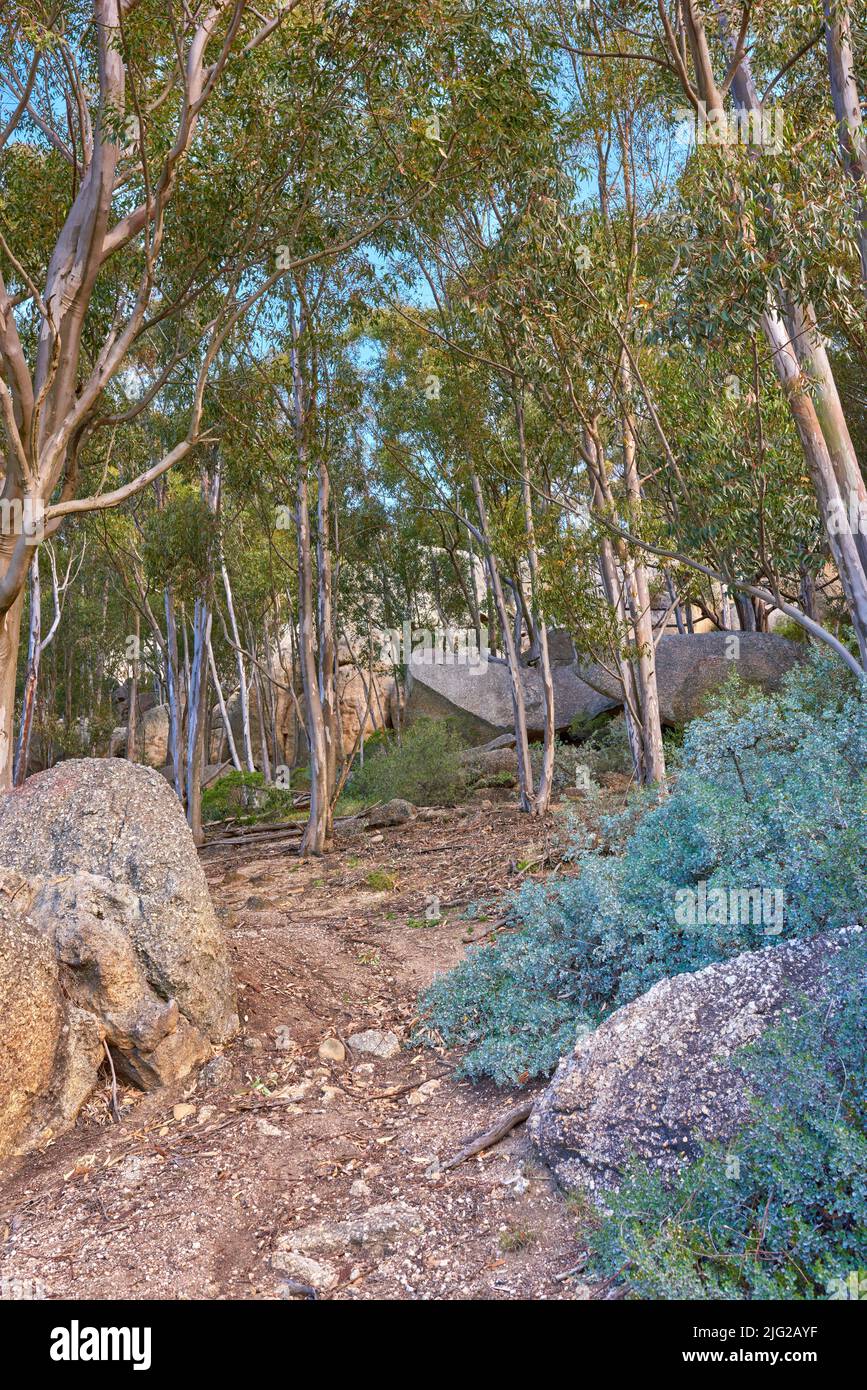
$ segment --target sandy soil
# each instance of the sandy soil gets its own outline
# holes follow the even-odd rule
[[[243,1036],[185,1090],[148,1095],[122,1090],[120,1123],[112,1121],[107,1084],[87,1107],[73,1132],[0,1177],[0,1292],[6,1297],[269,1299],[305,1296],[293,1284],[308,1282],[278,1254],[298,1230],[324,1222],[323,1253],[311,1252],[334,1276],[318,1297],[342,1299],[586,1299],[596,1292],[581,1281],[582,1216],[561,1197],[519,1128],[485,1154],[437,1176],[437,1165],[528,1093],[455,1080],[456,1055],[406,1046],[422,986],[461,958],[471,938],[494,932],[499,898],[525,874],[544,874],[555,860],[562,819],[556,810],[545,825],[532,825],[508,805],[486,802],[374,833],[344,833],[327,860],[303,862],[279,843],[213,845],[202,853],[215,904],[231,936],[242,1003]],[[348,1037],[367,1028],[393,1031],[404,1046],[388,1061],[350,1050]],[[359,1237],[334,1224],[372,1212],[382,1225],[382,1207],[394,1228]],[[469,923],[465,909],[480,900],[490,903],[486,921]],[[379,870],[394,886],[374,890],[367,879]]]

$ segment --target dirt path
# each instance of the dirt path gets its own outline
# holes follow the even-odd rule
[[[108,1086],[91,1102],[74,1131],[0,1182],[0,1292],[55,1297],[283,1298],[295,1296],[292,1283],[318,1283],[321,1297],[344,1299],[441,1298],[587,1298],[589,1291],[574,1278],[557,1279],[581,1261],[578,1220],[533,1157],[521,1128],[487,1154],[437,1176],[436,1165],[526,1094],[456,1081],[453,1055],[405,1047],[388,1060],[349,1049],[348,1036],[370,1028],[393,1033],[406,1044],[420,987],[461,958],[471,929],[464,915],[468,902],[497,899],[552,842],[558,818],[536,829],[508,806],[486,804],[344,839],[326,861],[303,863],[277,845],[213,847],[202,854],[216,907],[231,932],[245,1033],[185,1091],[147,1096],[124,1090],[120,1124],[110,1121]],[[386,873],[395,886],[376,891],[367,880]],[[472,928],[476,938],[491,928],[480,922]]]

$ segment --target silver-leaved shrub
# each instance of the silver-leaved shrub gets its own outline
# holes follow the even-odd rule
[[[696,969],[741,952],[863,920],[867,906],[867,700],[833,661],[816,654],[787,678],[780,693],[766,697],[731,680],[712,712],[688,725],[669,796],[631,807],[621,822],[605,824],[601,848],[574,847],[579,873],[525,886],[513,899],[509,914],[518,929],[470,952],[460,967],[437,979],[422,999],[425,1030],[467,1050],[462,1069],[469,1077],[488,1075],[503,1084],[547,1074],[571,1046],[580,1025],[595,1026],[606,1014],[640,994],[662,977]]]

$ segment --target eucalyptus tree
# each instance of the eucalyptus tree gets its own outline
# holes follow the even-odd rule
[[[255,310],[296,265],[310,265],[358,244],[432,195],[450,165],[458,137],[432,142],[423,135],[433,99],[465,89],[470,110],[474,68],[465,35],[485,35],[485,18],[451,5],[430,36],[415,5],[397,3],[320,6],[296,0],[189,5],[139,0],[81,0],[62,9],[34,0],[7,6],[0,29],[0,183],[4,201],[0,234],[0,402],[4,432],[4,504],[13,521],[0,540],[0,775],[9,782],[15,676],[23,588],[35,542],[54,534],[65,517],[122,504],[216,436],[203,425],[209,380],[219,356],[255,330]],[[117,463],[89,494],[81,479],[107,433],[148,411],[180,376],[185,383],[185,426],[163,451],[132,475]]]
[[[776,6],[703,5],[702,0],[657,1],[627,5],[615,18],[616,42],[608,48],[606,62],[655,65],[669,85],[668,101],[687,102],[678,119],[696,135],[686,168],[700,229],[683,246],[679,264],[693,273],[693,290],[702,289],[707,334],[712,335],[721,325],[759,331],[778,378],[810,476],[829,551],[843,587],[863,670],[867,665],[867,536],[863,527],[838,526],[838,518],[864,506],[867,495],[822,325],[833,301],[852,295],[851,267],[857,267],[854,204],[836,161],[836,129],[827,81],[823,86],[828,116],[805,127],[792,120],[787,100],[800,64],[809,60],[822,31],[820,7],[816,6],[817,32],[797,47],[777,22]],[[852,234],[839,257],[831,221],[838,215]],[[660,101],[660,120],[672,119],[671,106]],[[583,48],[593,53],[592,31]]]
[[[282,9],[263,19],[258,9],[243,3],[172,9],[138,0],[102,0],[60,7],[38,3],[7,6],[0,31],[0,83],[4,95],[0,137],[4,206],[0,231],[0,391],[4,430],[3,501],[13,520],[0,539],[0,778],[9,781],[13,707],[22,593],[34,543],[55,533],[65,516],[118,505],[189,454],[200,440],[204,395],[213,358],[261,286],[239,288],[244,269],[236,230],[226,236],[232,252],[219,267],[197,241],[212,214],[215,227],[229,227],[226,211],[200,187],[198,209],[187,200],[186,217],[179,228],[170,211],[180,191],[202,182],[188,161],[216,95],[226,89],[232,55],[254,52],[286,21]],[[185,429],[166,452],[136,475],[94,495],[79,496],[79,461],[96,431],[147,408],[179,359],[196,359]],[[142,385],[137,401],[120,409],[111,389],[147,336],[184,312],[169,362]],[[189,310],[196,287],[222,270],[226,275],[222,308],[207,322],[197,322]],[[185,265],[164,276],[168,252],[185,243]]]

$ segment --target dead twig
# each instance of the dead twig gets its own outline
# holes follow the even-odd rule
[[[103,1045],[107,1061],[109,1065],[111,1076],[111,1107],[114,1119],[116,1123],[120,1123],[121,1117],[119,1108],[117,1082],[115,1069],[112,1057],[106,1040],[103,1038]]]

